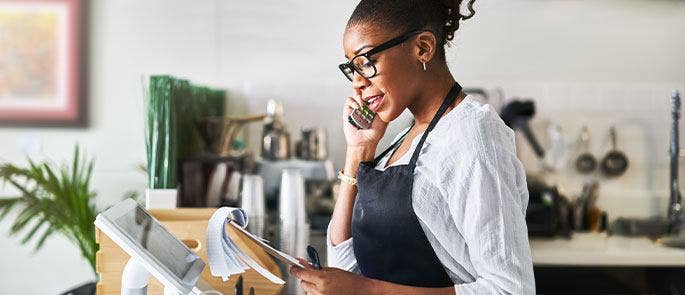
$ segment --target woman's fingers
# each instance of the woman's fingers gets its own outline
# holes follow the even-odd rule
[[[300,257],[296,257],[296,258],[305,268],[310,269],[314,269],[314,268],[308,260],[304,260],[306,259]]]
[[[313,284],[304,280],[300,282],[300,284],[301,288],[305,291],[307,295],[314,294],[322,294],[316,289],[316,285]]]
[[[360,106],[359,102],[352,97],[348,97],[346,101],[346,106],[352,109],[356,109],[360,107]]]
[[[343,117],[344,121],[347,121],[347,117],[351,114],[353,110],[359,108],[359,104],[351,97],[348,97],[345,102],[345,105],[343,113]]]
[[[355,93],[352,97],[358,105],[363,105],[364,103],[362,99],[361,94],[359,94]]]
[[[298,267],[294,266],[296,267],[291,267],[290,272],[293,275],[299,279],[316,284],[320,283],[321,281],[321,273],[320,271],[308,268],[302,268]]]

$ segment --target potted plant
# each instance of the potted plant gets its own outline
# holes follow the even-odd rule
[[[0,222],[4,220],[13,210],[18,212],[10,228],[9,236],[22,236],[20,241],[22,245],[33,243],[34,251],[38,251],[52,234],[59,234],[66,238],[80,250],[82,257],[86,259],[96,277],[95,262],[95,255],[98,249],[98,245],[95,240],[95,228],[93,223],[98,212],[94,203],[95,193],[91,187],[91,178],[93,170],[94,160],[82,158],[80,150],[76,145],[73,155],[71,166],[63,165],[56,167],[53,163],[46,161],[37,163],[28,158],[28,167],[20,167],[8,163],[0,164],[0,182],[11,185],[21,194],[15,197],[0,199]],[[95,290],[93,281],[67,293],[72,294],[92,294]]]

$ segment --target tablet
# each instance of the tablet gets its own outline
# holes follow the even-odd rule
[[[194,253],[190,249],[171,233],[156,219],[131,199],[127,199],[96,216],[95,225],[116,243],[128,254],[132,257],[136,257],[147,269],[153,275],[167,288],[175,288],[180,294],[188,294],[196,284],[205,265],[201,258]]]

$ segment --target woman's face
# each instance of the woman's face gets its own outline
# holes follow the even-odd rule
[[[410,38],[406,42],[371,56],[378,73],[373,77],[368,79],[355,72],[352,86],[355,94],[359,96],[363,101],[370,101],[370,107],[382,121],[389,122],[397,118],[411,103],[416,95],[416,82],[420,64],[417,58],[412,56],[411,43],[414,38]],[[343,42],[345,56],[349,60],[358,55],[364,53],[385,42],[406,32],[389,33],[375,26],[361,24],[348,27],[345,32]]]

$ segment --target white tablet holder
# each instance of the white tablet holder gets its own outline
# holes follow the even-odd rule
[[[122,272],[121,281],[121,295],[143,295],[147,294],[147,289],[150,277],[152,276],[145,266],[135,257],[130,257]],[[191,294],[216,295],[223,295],[203,280],[199,278],[195,286],[191,292]],[[175,287],[165,285],[164,290],[164,295],[176,295],[180,294]]]

